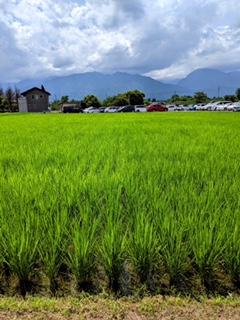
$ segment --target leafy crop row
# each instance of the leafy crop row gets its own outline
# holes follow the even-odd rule
[[[190,292],[221,292],[237,291],[240,286],[240,195],[240,168],[239,115],[230,113],[209,113],[193,114],[187,113],[163,114],[75,115],[4,115],[0,117],[0,278],[0,289],[3,294],[13,294],[17,292],[24,296],[28,293],[73,294],[79,291],[99,292],[106,289],[124,294],[135,294],[143,289],[153,293],[163,293],[172,290]]]

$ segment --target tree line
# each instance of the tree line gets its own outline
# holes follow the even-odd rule
[[[199,103],[206,103],[210,101],[210,98],[203,92],[197,92],[192,96],[181,96],[174,94],[169,100],[165,101],[158,101],[154,98],[150,99],[146,99],[144,93],[138,90],[134,90],[123,93],[121,93],[115,96],[109,96],[101,102],[96,95],[90,94],[85,96],[83,100],[77,101],[73,99],[69,101],[69,96],[66,95],[62,96],[60,100],[55,99],[50,105],[53,110],[59,110],[61,104],[65,102],[70,102],[83,109],[91,106],[99,108],[100,107],[118,106],[131,105],[148,105],[154,102],[159,102],[163,104],[188,105],[193,105]],[[20,96],[20,90],[15,86],[13,90],[10,86],[4,91],[1,87],[0,90],[0,112],[14,112],[18,111],[18,99]],[[226,95],[223,97],[215,97],[211,100],[225,100],[235,102],[240,100],[240,88],[238,88],[235,93],[235,95]]]
[[[145,99],[145,95],[142,91],[134,90],[130,91],[113,96],[108,97],[101,102],[96,95],[86,95],[82,101],[75,101],[74,99],[70,101],[68,96],[62,96],[61,100],[55,100],[51,105],[52,109],[55,110],[59,109],[59,104],[66,102],[70,102],[74,103],[79,107],[84,109],[85,108],[91,106],[99,108],[100,107],[120,106],[129,105],[148,105],[154,102],[159,102],[162,104],[188,105],[194,105],[198,103],[207,103],[211,100],[219,101],[220,100],[225,100],[235,102],[240,100],[240,88],[238,88],[235,93],[235,95],[226,95],[223,97],[214,97],[211,99],[203,92],[197,92],[192,96],[181,96],[174,94],[169,100],[165,101],[159,101],[154,98],[150,99]]]
[[[13,90],[10,86],[8,87],[7,87],[5,91],[1,88],[0,89],[0,112],[17,112],[18,110],[18,99],[20,96],[20,90],[15,86]]]

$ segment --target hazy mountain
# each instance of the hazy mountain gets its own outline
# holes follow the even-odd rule
[[[177,84],[181,86],[188,89],[190,91],[195,92],[202,91],[206,93],[210,97],[218,96],[222,97],[228,94],[235,94],[236,89],[240,87],[240,72],[238,71],[230,72],[226,73],[218,70],[212,69],[197,69],[191,73],[185,78],[180,80]]]
[[[35,86],[40,87],[43,85],[47,91],[51,93],[51,100],[58,99],[65,95],[69,95],[69,99],[82,100],[87,94],[93,94],[103,101],[106,97],[115,95],[132,90],[138,90],[145,93],[145,97],[158,100],[166,100],[172,97],[173,94],[184,95],[189,95],[193,96],[196,92],[201,91],[205,92],[210,98],[219,96],[222,97],[228,94],[235,94],[237,88],[240,88],[240,72],[236,71],[227,73],[212,69],[197,69],[191,73],[185,78],[180,80],[175,83],[176,80],[170,83],[161,82],[148,77],[136,74],[134,75],[126,73],[118,72],[111,75],[95,72],[91,72],[59,77],[51,77],[44,79],[29,79],[16,83],[16,87],[22,92]],[[3,83],[1,86],[5,89],[8,85]]]
[[[70,100],[72,99],[81,100],[88,94],[95,94],[100,100],[104,100],[106,97],[115,95],[132,90],[138,90],[145,93],[145,97],[148,98],[160,100],[168,100],[174,93],[179,92],[186,93],[186,90],[177,85],[167,84],[160,82],[149,77],[138,75],[133,75],[126,73],[118,72],[111,75],[107,75],[96,72],[89,72],[87,73],[77,74],[61,77],[54,77],[46,79],[30,80],[21,81],[17,85],[21,92],[35,86],[40,87],[43,85],[47,91],[51,93],[51,100],[59,99],[64,95],[68,95]]]

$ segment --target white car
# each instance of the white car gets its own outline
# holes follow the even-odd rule
[[[220,102],[216,104],[215,109],[217,111],[227,111],[227,107],[233,102],[230,101],[220,101]]]
[[[234,103],[230,103],[227,107],[227,111],[234,111],[235,108],[239,108],[240,106],[240,102],[232,102]]]
[[[135,108],[135,112],[146,112],[147,110],[146,106],[142,105],[136,105],[134,106]]]
[[[233,108],[233,112],[240,112],[240,103],[238,106],[234,106]]]
[[[236,103],[232,103],[227,106],[227,111],[233,111],[233,107],[235,104]]]
[[[169,104],[171,105],[166,105],[166,107],[168,108],[168,112],[169,111],[172,112],[170,111],[175,111],[177,107],[175,104]]]
[[[240,112],[240,102],[236,102],[231,104],[227,107],[228,112],[229,111],[238,112]]]
[[[191,106],[186,105],[182,105],[181,107],[182,111],[189,111],[190,107]]]
[[[118,107],[112,106],[111,107],[107,107],[104,111],[106,113],[114,113],[118,111]]]
[[[217,101],[213,102],[213,101],[207,104],[203,107],[205,109],[203,110],[214,111],[222,111],[226,109],[224,108],[228,107],[226,106],[232,102],[230,101]]]
[[[203,110],[214,111],[215,109],[216,103],[219,103],[215,101],[210,101],[210,102],[204,105],[201,110]]]
[[[197,111],[202,110],[203,110],[204,106],[205,108],[206,103],[199,103],[195,104],[193,107],[190,107],[190,110],[199,110]]]
[[[83,113],[100,113],[100,112],[99,108],[97,108],[92,106],[90,107],[89,107],[83,110]]]

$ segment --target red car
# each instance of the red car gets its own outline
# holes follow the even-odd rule
[[[157,104],[153,104],[147,107],[147,109],[148,112],[159,111],[157,112],[168,111],[168,108],[162,105]]]

